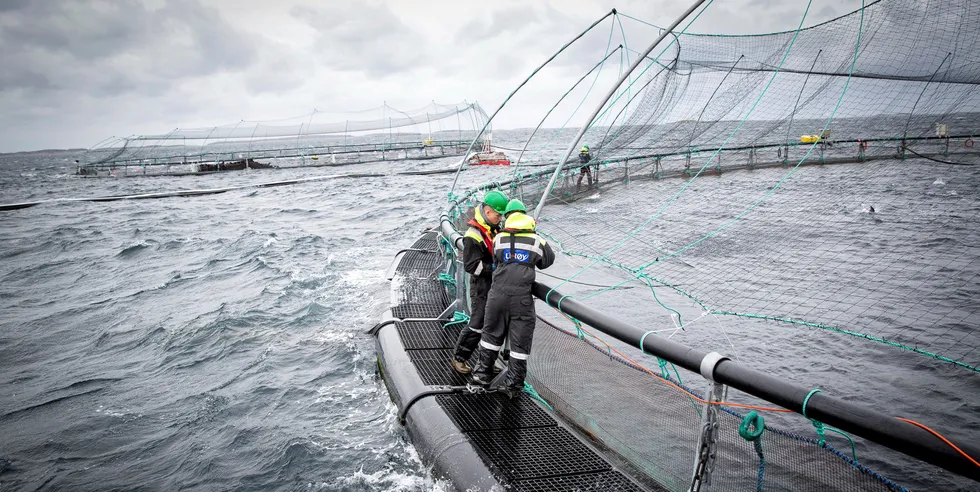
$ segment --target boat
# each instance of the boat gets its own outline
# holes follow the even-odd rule
[[[492,136],[488,136],[483,142],[483,146],[481,150],[470,155],[467,159],[467,163],[471,166],[507,166],[511,165],[511,161],[507,155],[500,151],[494,151],[491,144]]]

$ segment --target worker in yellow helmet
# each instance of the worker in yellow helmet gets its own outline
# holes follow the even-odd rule
[[[535,278],[535,270],[549,267],[555,261],[555,253],[545,240],[535,233],[535,220],[527,215],[523,203],[516,199],[509,202],[505,212],[506,218],[504,227],[494,240],[493,253],[495,268],[486,307],[484,330],[477,352],[477,363],[473,370],[473,382],[482,386],[490,383],[493,366],[509,332],[510,339],[510,353],[507,373],[500,391],[512,398],[516,397],[523,388],[536,320],[533,297],[531,291]]]
[[[579,159],[581,167],[580,175],[577,181],[576,192],[581,186],[583,178],[588,177],[588,184],[590,188],[593,186],[593,177],[590,168],[589,163],[592,159],[590,149],[588,145],[584,145],[581,149],[579,155]]]

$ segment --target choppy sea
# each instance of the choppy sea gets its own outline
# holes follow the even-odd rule
[[[304,182],[289,186],[239,189],[213,195],[107,202],[55,202],[0,215],[0,490],[438,490],[447,488],[421,463],[404,430],[396,423],[394,406],[375,374],[374,340],[362,333],[378,321],[390,298],[385,273],[395,253],[411,244],[442,210],[453,174],[416,176],[399,175]],[[200,176],[85,179],[72,175],[75,156],[0,156],[0,203],[229,187],[347,172],[437,169],[455,164],[455,159],[369,164],[347,169],[303,168],[220,173]],[[500,171],[487,169],[465,179],[469,185]],[[965,411],[979,407],[975,396],[964,396]],[[973,377],[957,387],[975,391],[977,378]]]

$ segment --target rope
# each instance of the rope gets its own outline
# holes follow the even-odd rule
[[[952,165],[973,166],[977,164],[955,162],[942,160],[922,155],[914,151],[910,147],[905,147],[905,150],[920,158],[939,163],[947,164]]]
[[[523,391],[529,395],[533,399],[539,402],[548,408],[549,410],[554,411],[554,409],[544,398],[540,396],[530,383],[526,381],[524,383]]]
[[[456,280],[450,275],[446,273],[439,273],[438,278],[438,280],[448,285],[452,285],[455,286],[456,284]]]
[[[764,419],[756,411],[750,411],[743,419],[739,427],[739,435],[745,440],[753,443],[756,452],[759,458],[759,463],[757,487],[757,491],[761,492],[763,489],[763,482],[765,466],[765,462],[760,439],[765,429]]]
[[[620,248],[661,215],[692,185],[694,181],[708,166],[741,128],[758,106],[763,97],[767,92],[778,74],[778,70],[772,75],[764,88],[756,99],[751,107],[733,131],[727,137],[722,144],[712,155],[696,174],[655,213],[604,254],[603,257],[607,257]],[[788,57],[800,33],[812,3],[810,0],[792,39],[783,54],[779,67],[783,65]],[[598,259],[589,265],[572,275],[570,279],[574,278],[599,262]],[[641,271],[646,268],[649,264],[637,269]],[[673,253],[678,255],[680,251]]]
[[[809,419],[813,424],[819,438],[818,445],[822,447],[826,446],[825,430],[829,430],[842,435],[847,438],[851,445],[853,459],[856,463],[859,461],[856,454],[856,447],[852,438],[844,432],[838,429],[828,426],[817,420],[806,415],[806,407],[810,398],[815,394],[823,391],[819,389],[814,389],[809,392],[805,398],[802,405],[802,413],[804,417]]]
[[[466,324],[470,321],[470,317],[464,312],[458,311],[454,311],[453,316],[453,320],[443,325],[445,329],[447,327],[459,324]]]

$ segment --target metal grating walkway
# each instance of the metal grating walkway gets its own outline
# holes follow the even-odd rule
[[[526,394],[512,400],[497,394],[451,394],[434,397],[437,402],[499,480],[515,491],[590,490],[638,491],[643,490],[557,422],[554,417]],[[432,252],[407,251],[402,257],[395,274],[397,281],[393,283],[393,297],[398,303],[391,311],[395,318],[435,318],[449,305],[450,299],[443,283],[435,279],[444,264],[436,233],[428,232],[411,247]],[[395,323],[396,330],[408,355],[424,384],[431,386],[464,386],[469,379],[455,372],[449,364],[459,332],[466,327],[463,323],[447,326],[441,321],[401,321]]]

